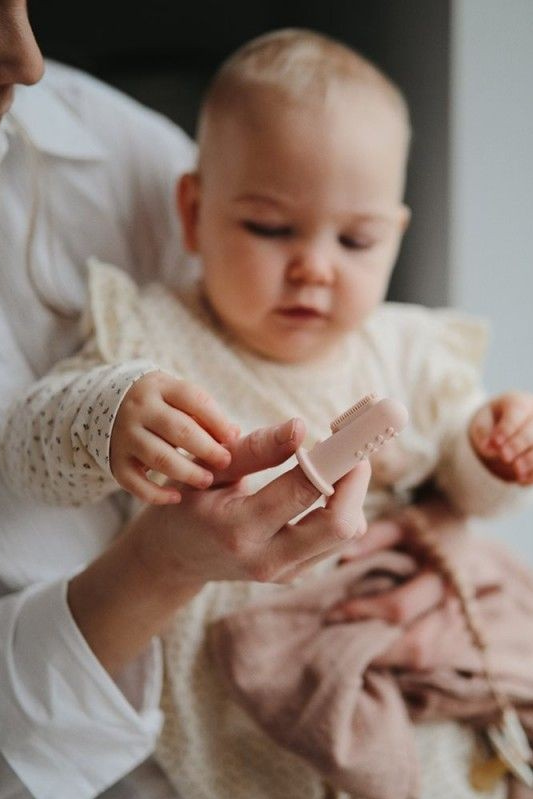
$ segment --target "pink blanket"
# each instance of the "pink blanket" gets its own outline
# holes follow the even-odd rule
[[[417,797],[418,767],[411,721],[454,718],[480,728],[497,719],[498,709],[483,672],[479,651],[474,646],[453,592],[443,592],[437,600],[433,592],[418,615],[401,626],[370,618],[339,624],[327,624],[326,611],[342,599],[365,595],[369,600],[390,587],[408,584],[420,571],[422,564],[406,552],[386,550],[340,567],[327,576],[275,594],[269,601],[245,609],[218,622],[211,630],[212,652],[233,696],[275,741],[310,761],[332,785],[357,797]],[[446,538],[447,557],[474,585],[480,624],[489,644],[492,669],[498,684],[516,706],[529,736],[533,735],[533,578],[499,545],[476,538],[462,525]],[[510,791],[513,796],[532,796],[515,782]]]

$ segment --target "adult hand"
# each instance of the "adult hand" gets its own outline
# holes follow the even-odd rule
[[[231,443],[231,467],[215,475],[214,487],[200,492],[181,486],[182,501],[179,505],[149,506],[133,519],[113,546],[69,583],[68,600],[73,617],[95,655],[110,673],[115,673],[144,650],[152,637],[160,633],[175,611],[199,591],[207,580],[287,581],[314,563],[342,550],[349,540],[366,529],[362,508],[370,475],[370,465],[365,461],[337,483],[335,493],[324,508],[317,508],[292,525],[290,521],[310,507],[320,494],[296,466],[254,494],[247,493],[244,475],[280,464],[293,454],[304,438],[305,428],[300,420],[292,420],[278,427],[260,430]]]
[[[277,465],[292,455],[304,438],[305,430],[302,421],[294,419],[276,428],[265,428],[226,444],[231,454],[231,467],[215,473],[214,488],[199,493],[181,485],[182,502],[179,507],[170,506],[156,510],[148,507],[137,521],[133,534],[141,559],[155,575],[161,575],[163,569],[171,580],[190,581],[200,584],[212,580],[249,580],[267,582],[287,581],[316,562],[342,550],[350,539],[366,530],[362,507],[370,475],[370,467],[365,461],[337,483],[335,493],[323,508],[316,508],[294,524],[288,523],[312,505],[319,496],[319,491],[308,481],[298,465],[252,495],[248,493],[244,479],[245,475]],[[171,576],[164,565],[173,564]]]
[[[342,602],[331,609],[328,615],[328,622],[345,622],[371,618],[379,618],[392,624],[406,626],[436,607],[448,597],[449,590],[440,573],[430,566],[426,566],[404,583],[377,596],[356,598]],[[411,545],[409,516],[401,513],[383,517],[371,523],[365,536],[361,541],[352,543],[343,554],[342,562],[363,558],[379,550],[399,547],[408,551]],[[464,518],[458,515],[441,496],[437,495],[416,507],[427,527],[439,541],[453,548],[456,532],[464,530]]]

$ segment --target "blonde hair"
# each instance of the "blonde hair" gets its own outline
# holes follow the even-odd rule
[[[326,102],[331,92],[340,87],[371,87],[381,93],[398,113],[405,124],[407,143],[411,135],[410,117],[407,103],[400,89],[377,66],[353,49],[325,35],[306,29],[281,29],[260,36],[243,45],[222,64],[209,86],[201,108],[198,129],[198,139],[201,144],[205,127],[209,118],[219,112],[238,108],[244,97],[261,89],[275,90],[281,97],[294,101],[308,103],[315,101]]]

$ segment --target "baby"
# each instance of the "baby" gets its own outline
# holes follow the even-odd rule
[[[485,348],[485,329],[479,322],[454,312],[383,302],[410,211],[402,202],[410,135],[408,110],[399,89],[372,64],[343,45],[313,32],[286,30],[266,35],[244,46],[221,67],[209,89],[200,116],[198,169],[179,181],[178,204],[188,249],[200,257],[201,281],[179,297],[159,284],[140,289],[119,269],[93,261],[89,263],[89,302],[85,320],[88,342],[80,354],[59,365],[12,408],[2,435],[1,463],[7,482],[16,490],[55,504],[90,503],[121,487],[142,500],[154,503],[180,502],[180,483],[205,490],[231,457],[224,446],[240,429],[249,430],[297,415],[306,419],[309,445],[328,434],[328,422],[367,392],[398,398],[409,407],[411,423],[397,444],[387,444],[373,459],[373,477],[364,511],[371,518],[409,502],[415,489],[431,476],[459,512],[487,516],[518,504],[533,481],[533,395],[515,392],[485,401],[478,377]],[[326,789],[313,767],[273,743],[230,698],[207,653],[205,632],[213,621],[267,594],[291,589],[256,583],[209,583],[176,617],[166,637],[165,723],[158,758],[183,797],[322,797]],[[440,796],[438,768],[428,763],[444,742],[437,727],[425,733],[423,770],[432,775],[434,796]],[[456,764],[455,796],[477,796],[468,786],[465,763]],[[163,486],[151,480],[150,469],[172,479]]]

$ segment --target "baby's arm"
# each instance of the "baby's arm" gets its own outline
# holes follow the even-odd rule
[[[194,389],[168,374],[159,372],[152,362],[138,359],[116,364],[102,364],[91,341],[79,355],[58,365],[55,370],[32,387],[7,410],[0,433],[0,468],[9,487],[20,495],[58,505],[73,505],[96,502],[123,485],[143,500],[154,502],[175,502],[180,496],[172,487],[158,487],[145,476],[147,468],[167,469],[170,476],[198,486],[198,474],[205,480],[205,470],[191,463],[172,449],[182,445],[215,466],[228,461],[227,451],[210,435],[229,438],[232,434],[231,428],[209,398],[202,393],[196,406],[194,400]],[[189,414],[196,408],[198,423]],[[183,412],[174,407],[176,402],[182,405]],[[211,433],[202,431],[202,423]]]
[[[410,313],[406,351],[408,355],[402,370],[410,386],[411,418],[422,443],[426,437],[438,453],[434,471],[435,482],[456,510],[465,515],[488,517],[521,507],[530,500],[530,491],[524,486],[506,479],[503,474],[488,463],[472,432],[479,411],[487,405],[487,397],[482,384],[482,369],[487,346],[487,327],[483,322],[455,310],[417,310]]]
[[[531,499],[532,493],[525,488],[533,484],[533,452],[527,452],[533,447],[532,412],[531,406],[528,417],[525,407],[524,428],[515,429],[497,446],[494,437],[502,432],[499,415],[493,410],[500,405],[500,398],[477,403],[467,417],[463,417],[461,427],[450,430],[443,441],[442,457],[437,469],[437,484],[443,489],[454,506],[464,514],[486,517],[495,515],[521,507]],[[514,455],[508,459],[505,447],[508,441]],[[530,398],[527,402],[533,404],[533,398],[527,395],[516,395],[522,398]],[[519,472],[521,467],[525,469],[523,479]],[[515,411],[512,418],[518,419]]]

